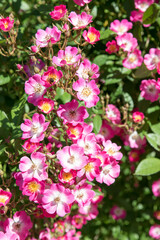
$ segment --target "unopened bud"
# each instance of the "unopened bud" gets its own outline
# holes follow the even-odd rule
[[[38,51],[38,47],[34,45],[35,46],[31,46],[31,48],[32,52],[37,53]]]

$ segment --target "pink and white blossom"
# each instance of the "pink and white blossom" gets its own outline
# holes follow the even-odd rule
[[[33,224],[31,221],[30,217],[27,215],[25,211],[18,211],[13,215],[13,219],[9,218],[5,221],[6,227],[6,232],[16,233],[18,236],[19,237],[14,239],[18,240],[21,240],[26,239],[29,233],[29,230],[32,228]]]
[[[74,98],[72,101],[67,103],[63,105],[62,104],[60,105],[58,110],[57,111],[58,116],[64,120],[63,123],[63,124],[70,123],[73,125],[75,125],[79,123],[83,123],[85,121],[83,120],[89,117],[88,113],[85,107],[81,106],[82,107],[78,107],[79,105],[78,100],[77,102]]]
[[[87,163],[88,156],[87,158],[84,154],[84,149],[76,144],[72,144],[71,146],[66,146],[62,149],[57,151],[57,157],[60,162],[60,163],[63,167],[66,172],[69,172],[71,170],[79,170],[84,167]]]
[[[36,45],[41,48],[48,46],[49,42],[52,44],[53,44],[57,43],[60,39],[61,35],[61,31],[55,26],[52,28],[47,27],[46,30],[39,29],[36,34],[35,36],[36,38]]]
[[[145,12],[150,5],[154,3],[154,0],[134,0],[135,6],[135,8],[141,11],[141,12]]]
[[[109,186],[110,185],[114,183],[115,181],[115,177],[116,179],[119,175],[120,173],[120,167],[115,160],[108,160],[106,159],[103,166],[101,171],[99,175],[96,177],[96,181],[101,183],[103,182]]]
[[[84,28],[89,24],[92,22],[92,15],[87,14],[86,12],[82,12],[81,14],[77,14],[76,12],[71,12],[68,18],[69,18],[69,22],[75,27],[72,29],[79,29]]]
[[[30,141],[34,143],[37,143],[43,140],[45,136],[44,132],[45,132],[48,127],[50,123],[49,122],[45,122],[45,118],[43,114],[41,114],[35,113],[32,118],[32,122],[30,119],[26,119],[25,118],[24,123],[21,124],[21,129],[23,132],[22,139],[25,139],[30,138]]]
[[[49,189],[44,190],[44,195],[42,199],[43,204],[43,208],[45,208],[47,212],[51,214],[56,212],[59,216],[63,217],[65,215],[70,212],[70,206],[68,206],[74,202],[74,197],[70,190],[69,189],[65,189],[62,185],[58,184],[52,184]]]
[[[132,29],[133,24],[126,19],[121,20],[123,21],[115,20],[113,21],[110,26],[110,30],[114,31],[114,32],[118,34],[116,35],[122,35],[127,32],[131,29]]]
[[[117,144],[115,143],[113,143],[109,140],[103,142],[104,150],[102,151],[105,151],[109,156],[114,158],[116,160],[121,160],[123,156],[123,154],[119,151],[121,148],[121,146],[117,146]]]
[[[45,84],[43,80],[42,80],[40,75],[38,74],[33,75],[35,76],[30,77],[28,81],[25,82],[25,90],[26,94],[28,94],[29,95],[27,99],[29,103],[31,103],[35,106],[37,105],[39,100],[43,97],[46,92],[46,87],[43,85]]]
[[[25,195],[29,196],[29,200],[32,201],[36,201],[39,194],[43,194],[44,188],[44,183],[35,178],[25,178],[23,183],[23,187],[22,187],[23,189],[22,194]]]
[[[113,122],[114,123],[119,124],[121,120],[121,115],[119,110],[116,106],[112,104],[108,104],[106,108],[106,114],[107,118]]]
[[[152,226],[151,227],[149,231],[149,236],[150,236],[155,239],[159,240],[160,238],[160,225],[156,224]]]
[[[54,56],[52,60],[54,64],[56,64],[58,66],[71,65],[77,63],[78,63],[81,58],[81,54],[78,54],[78,49],[75,47],[68,46],[64,49],[66,50],[59,50],[58,53],[58,57]]]
[[[100,92],[100,91],[94,80],[89,81],[91,82],[87,82],[83,79],[82,78],[78,78],[80,79],[73,83],[73,88],[76,92],[77,90],[77,96],[79,100],[83,100],[85,104],[86,107],[90,108],[96,105],[99,100],[99,97],[97,96]]]
[[[44,180],[48,178],[48,174],[47,174],[46,170],[48,166],[45,162],[46,160],[46,158],[44,154],[39,152],[35,152],[31,154],[31,159],[26,156],[22,157],[20,160],[19,168],[22,173],[22,175],[23,179],[28,178],[35,178],[40,181]]]
[[[86,57],[81,63],[77,71],[76,70],[76,74],[79,78],[83,78],[85,80],[93,79],[97,79],[98,78],[100,74],[99,73],[99,66],[93,63],[92,65],[91,63]]]
[[[141,51],[137,49],[136,48],[133,52],[129,53],[128,52],[127,58],[123,59],[123,63],[122,61],[124,67],[129,69],[133,69],[137,67],[140,67],[142,65],[143,61],[143,57],[141,55]]]
[[[141,96],[147,100],[151,101],[152,102],[157,101],[159,97],[160,91],[160,87],[158,83],[157,83],[155,79],[150,79],[146,80],[142,80],[141,83],[140,87],[141,95]]]
[[[101,161],[99,159],[93,158],[89,158],[88,162],[82,169],[77,172],[77,176],[79,177],[83,176],[87,176],[86,177],[89,181],[93,181],[96,176],[98,176],[99,172],[100,172],[99,168],[101,164]]]
[[[92,155],[94,158],[95,154],[97,154],[100,149],[99,145],[97,144],[95,134],[93,133],[89,133],[91,134],[84,135],[80,138],[82,139],[78,139],[77,144],[79,146],[83,148],[84,149],[84,153],[87,155]]]
[[[116,39],[118,46],[120,46],[124,51],[129,52],[133,51],[138,45],[137,39],[133,37],[133,34],[131,33],[125,33],[122,35],[120,35],[116,37]]]
[[[160,61],[160,49],[156,48],[152,48],[149,50],[149,54],[146,54],[144,57],[144,63],[149,70],[152,70],[156,68],[157,69],[158,64]]]
[[[92,190],[90,189],[92,189],[92,185],[90,185],[86,183],[85,183],[81,185],[80,184],[76,186],[76,188],[72,190],[72,192],[75,198],[75,200],[78,204],[79,206],[83,206],[88,205],[91,201],[91,199],[95,196],[95,192]]]

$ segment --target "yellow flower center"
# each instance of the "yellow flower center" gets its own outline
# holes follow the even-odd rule
[[[109,155],[113,155],[115,152],[113,148],[110,148],[107,152]]]
[[[87,36],[92,44],[93,41],[94,43],[97,37],[95,33],[88,33]]]
[[[31,193],[33,193],[39,190],[40,188],[40,186],[37,182],[33,181],[34,182],[30,182],[28,185],[28,188]]]
[[[69,129],[72,135],[73,134],[75,136],[79,135],[78,134],[78,130],[75,128],[69,128]]]
[[[51,108],[51,105],[50,104],[46,102],[47,103],[44,103],[41,107],[42,110],[46,113],[48,113]]]
[[[85,171],[87,172],[91,172],[91,171],[93,167],[91,163],[88,163],[85,167]]]
[[[4,24],[4,28],[7,29],[9,24],[8,24],[7,20]]]
[[[6,200],[7,202],[8,196],[4,195],[3,195],[1,195],[0,198],[0,203],[5,204]]]
[[[92,93],[90,89],[91,88],[85,87],[82,91],[81,93],[83,97],[88,98],[86,97],[90,97],[88,96]]]
[[[69,182],[72,178],[72,174],[70,172],[66,173],[64,172],[62,175],[63,180],[67,182]]]

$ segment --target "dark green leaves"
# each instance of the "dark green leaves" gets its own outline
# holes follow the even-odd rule
[[[147,176],[158,172],[160,171],[160,159],[156,158],[149,158],[142,160],[138,166],[136,170],[135,175]]]
[[[151,24],[155,22],[158,16],[159,10],[160,12],[160,8],[159,4],[154,3],[154,4],[151,5],[145,12],[143,16],[143,24]]]

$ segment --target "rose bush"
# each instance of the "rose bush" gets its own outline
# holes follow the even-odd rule
[[[0,50],[2,65],[0,80],[1,101],[0,120],[1,145],[0,150],[1,159],[0,170],[0,233],[1,239],[21,240],[30,239],[86,239],[142,239],[160,239],[159,210],[158,199],[160,195],[159,179],[160,163],[159,154],[160,130],[159,117],[160,109],[159,104],[160,86],[159,29],[159,17],[160,7],[157,0],[135,0],[128,4],[126,0],[118,1],[85,1],[67,0],[62,3],[24,1],[16,1],[8,4],[0,3],[1,10],[5,9],[0,18]]]

